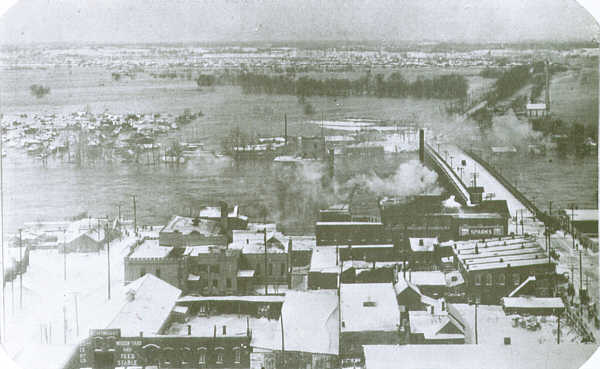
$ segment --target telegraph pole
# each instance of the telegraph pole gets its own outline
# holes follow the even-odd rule
[[[557,330],[557,344],[560,344],[560,332],[561,334],[560,327],[560,313],[557,313],[557,325],[558,323]]]
[[[67,264],[66,251],[67,253],[66,246],[66,228],[64,228],[63,231],[63,259],[64,277],[64,281],[68,280],[67,279]]]
[[[22,254],[22,230],[20,227],[19,232],[19,263],[20,267],[19,280],[20,289],[19,304],[21,311],[23,307],[22,298],[23,289],[22,282],[22,276],[23,272],[22,267],[23,269]]]
[[[267,236],[266,223],[263,231],[264,235],[264,275],[265,291],[265,295],[268,295],[268,285],[267,280],[268,264],[267,243]]]
[[[475,344],[478,344],[478,320],[477,316],[478,308],[478,304],[479,303],[475,302]]]
[[[137,222],[136,205],[136,197],[137,196],[133,195],[133,203],[134,221],[134,231],[136,236],[138,235],[137,226]]]
[[[107,216],[106,232],[105,236],[107,243],[107,282],[108,300],[112,299],[111,298],[111,290],[110,269],[110,245],[108,217]]]
[[[4,220],[3,181],[3,159],[2,155],[3,149],[3,132],[0,126],[0,225],[1,259],[2,287],[2,330],[0,330],[0,342],[2,342],[2,337],[6,336],[6,322],[5,315],[6,317],[5,300],[5,264],[4,241]]]
[[[575,235],[573,222],[574,218],[574,212],[575,204],[571,202],[570,207],[572,214],[570,224],[571,222],[571,227],[572,245],[574,251],[575,249]]]

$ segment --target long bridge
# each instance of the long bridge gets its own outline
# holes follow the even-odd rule
[[[437,145],[437,150],[422,137],[420,143],[420,156],[422,161],[432,167],[440,175],[440,179],[448,184],[458,201],[467,206],[474,206],[477,202],[477,196],[486,199],[497,199],[506,200],[511,217],[538,217],[542,213],[527,198],[480,157],[473,153],[468,153],[454,145],[447,144]],[[469,184],[465,183],[468,178]]]

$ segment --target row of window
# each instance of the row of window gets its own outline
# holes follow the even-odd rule
[[[482,284],[486,286],[493,286],[494,282],[494,277],[492,273],[487,273],[483,274],[475,274],[474,281],[475,286],[481,286]],[[496,275],[495,281],[497,286],[506,286],[506,275],[503,273],[501,273]],[[521,282],[520,273],[512,273],[512,284],[517,287]]]
[[[207,364],[209,355],[206,347],[198,347],[196,356],[190,348],[186,347],[179,351],[169,347],[163,349],[150,355],[151,359],[149,360],[154,362],[159,361],[164,365],[168,365],[179,362],[182,364],[188,364],[194,362],[196,362],[201,365]],[[214,351],[214,363],[219,364],[223,364],[226,362],[225,353],[225,347],[217,347]],[[232,349],[233,353],[233,363],[240,364],[242,351],[241,347],[235,347]]]
[[[281,263],[280,266],[280,276],[284,276],[286,274],[287,270],[287,266],[285,263]],[[268,264],[268,275],[273,277],[274,273],[274,265],[276,264]],[[262,266],[264,266],[260,263],[256,265],[256,275],[260,275],[262,272]]]

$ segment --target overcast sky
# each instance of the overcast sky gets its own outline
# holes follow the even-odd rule
[[[27,0],[19,0],[0,19],[0,38],[5,42],[85,41],[100,42],[237,41],[322,40],[436,41],[512,41],[535,40],[588,40],[598,34],[598,23],[574,0],[295,0]],[[2,0],[2,11],[14,0]],[[581,0],[592,4],[599,0]]]

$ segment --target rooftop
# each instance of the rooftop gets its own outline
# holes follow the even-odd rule
[[[410,246],[413,252],[434,252],[434,245],[439,243],[437,237],[433,238],[409,238]]]
[[[341,284],[340,291],[341,306],[342,332],[375,331],[395,331],[399,328],[400,312],[395,293],[394,286],[390,283],[355,283],[353,284]]]
[[[506,308],[538,309],[542,308],[555,309],[564,309],[565,306],[561,298],[555,297],[546,298],[529,296],[522,296],[518,297],[504,297],[502,300],[503,306]]]
[[[397,369],[400,362],[403,369],[478,369],[482,368],[495,369],[510,369],[514,368],[525,369],[571,369],[580,368],[598,347],[594,345],[570,344],[552,345],[554,344],[536,345],[534,350],[531,346],[494,344],[484,345],[479,345],[364,345],[365,369]]]
[[[153,239],[148,239],[150,240],[145,240],[142,244],[135,248],[133,252],[129,257],[133,259],[138,258],[161,258],[165,257],[172,251],[173,247],[161,246],[159,244],[159,240]]]
[[[220,234],[220,224],[218,221],[214,221],[203,219],[195,219],[190,217],[174,216],[171,220],[160,232],[178,232],[182,234],[187,235],[193,232],[197,232],[204,235],[213,235]]]
[[[138,336],[142,331],[146,334],[158,334],[163,324],[165,323],[182,291],[149,273],[129,284],[126,290],[125,303],[117,314],[105,328],[120,328],[122,336]]]
[[[338,257],[336,247],[315,247],[312,252],[309,272],[334,273],[338,273],[340,268],[337,262]]]
[[[337,304],[338,300],[336,290],[313,290],[304,292],[296,291],[287,291],[282,309],[283,326],[285,327],[285,350],[338,355],[338,333],[339,325]]]
[[[477,270],[484,270],[505,268],[509,266],[513,267],[520,266],[548,264],[548,257],[546,251],[540,246],[535,237],[521,237],[517,238],[503,238],[486,241],[478,240],[454,242],[443,243],[444,246],[451,246],[456,256],[463,267],[468,271]]]
[[[529,110],[545,110],[546,108],[546,104],[544,103],[529,103],[526,105],[526,109]]]
[[[599,213],[598,209],[580,209],[578,210],[565,210],[566,215],[571,219],[575,221],[598,221],[598,213]]]
[[[446,277],[442,271],[410,271],[406,273],[406,277],[410,280],[409,281],[418,286],[424,285],[429,286],[446,286]],[[401,279],[403,272],[398,272],[398,279]]]
[[[454,318],[444,311],[437,312],[433,314],[427,311],[409,311],[410,331],[412,333],[422,333],[426,339],[464,339],[464,330],[461,325],[457,323],[455,318]]]

